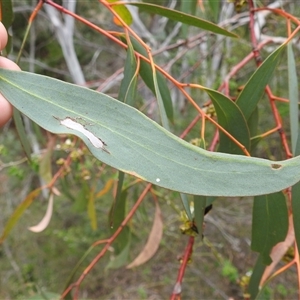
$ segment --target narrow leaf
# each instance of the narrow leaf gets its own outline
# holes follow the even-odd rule
[[[189,220],[192,222],[193,218],[190,206],[190,202],[187,195],[182,193],[180,193],[181,200],[184,208]]]
[[[41,232],[47,228],[50,222],[52,216],[53,208],[53,200],[54,196],[52,193],[49,198],[47,209],[45,215],[41,221],[36,225],[28,228],[31,231],[36,233]]]
[[[91,245],[88,249],[82,256],[73,269],[68,278],[66,282],[63,290],[66,290],[69,286],[74,280],[75,275],[77,271],[78,271],[82,264],[86,259],[90,253],[91,253],[95,246],[93,245]],[[72,295],[71,294],[71,290],[66,296],[64,299],[73,299]]]
[[[113,5],[112,8],[119,16],[127,25],[131,25],[133,21],[132,16],[130,12],[125,5]],[[120,21],[116,19],[113,21],[117,24],[116,25],[122,26],[123,25],[119,22]],[[112,3],[117,1],[119,0],[108,0],[109,3]]]
[[[81,87],[40,75],[17,71],[12,71],[0,69],[0,89],[2,94],[15,106],[30,118],[42,127],[56,134],[73,134],[82,139],[95,157],[107,164],[117,169],[157,185],[176,191],[189,194],[212,196],[239,196],[262,195],[282,190],[300,181],[300,157],[278,162],[252,157],[230,155],[222,153],[213,153],[192,145],[170,133],[137,110],[106,95]],[[99,139],[105,145],[105,149],[97,148],[86,134],[62,125],[60,122],[69,118],[75,122],[82,125],[95,139]]]
[[[161,73],[157,73],[156,72],[158,89],[163,102],[166,113],[168,117],[171,122],[173,121],[173,106],[171,97],[168,85],[165,78]],[[148,87],[153,93],[155,96],[156,94],[157,87],[155,87],[152,69],[150,65],[148,63],[141,59],[140,66],[140,71],[139,73],[145,83]],[[136,51],[141,54],[145,57],[149,57],[146,51],[136,40],[132,38],[131,41],[135,51]]]
[[[197,10],[196,10],[198,2],[197,0],[193,0],[189,1],[180,1],[180,11],[184,13],[189,14],[195,15]],[[181,35],[182,37],[186,37],[188,33],[188,31],[189,25],[185,24],[183,24],[183,25],[181,28]]]
[[[259,289],[259,285],[263,274],[265,270],[266,266],[263,262],[263,258],[260,254],[253,269],[249,284],[248,289],[248,293],[250,294],[250,298],[251,300],[256,299],[257,294],[258,296]]]
[[[299,182],[292,187],[292,206],[293,220],[295,236],[296,241],[298,250],[300,254],[300,182]],[[298,136],[297,143],[295,150],[295,155],[299,155],[300,153],[300,136]]]
[[[252,233],[252,240],[251,247],[253,251],[259,252],[262,256],[264,264],[268,265],[273,261],[270,257],[270,253],[273,247],[280,242],[284,240],[287,234],[288,230],[288,212],[285,198],[282,192],[272,194],[268,195],[258,196],[254,198],[253,214]]]
[[[159,89],[156,73],[154,69],[154,74],[152,71],[154,85],[155,91],[156,96],[159,110],[162,124],[163,127],[169,131],[170,131],[168,120],[162,97],[160,91],[160,87]]]
[[[4,26],[7,30],[11,27],[13,20],[13,15],[12,0],[0,0],[0,13],[1,11],[0,20]],[[2,55],[6,56],[10,53],[11,49],[12,41],[12,36],[11,36],[8,31],[8,40],[7,44],[5,48],[2,52],[3,52]]]
[[[295,153],[298,135],[299,127],[299,107],[298,103],[299,99],[298,86],[298,80],[296,68],[296,63],[294,57],[294,55],[291,42],[287,45],[288,67],[288,74],[289,96],[289,106],[290,110],[289,114],[290,118],[291,138],[292,149],[293,153]]]
[[[157,14],[168,18],[169,19],[189,25],[197,27],[214,33],[223,35],[231,37],[236,37],[238,36],[210,22],[184,13],[179,11],[174,10],[153,4],[148,3],[132,2],[126,2],[126,4],[136,6],[145,11],[151,13]]]
[[[42,156],[39,163],[39,174],[44,181],[44,182],[48,184],[52,179],[52,158],[53,148],[55,145],[55,138],[51,138],[48,143],[46,151]]]
[[[250,131],[250,136],[251,138],[257,135],[258,124],[259,120],[259,114],[258,107],[257,105],[253,112],[250,116],[247,123],[248,123],[249,133]],[[252,148],[252,143],[251,146]]]
[[[128,238],[127,243],[120,253],[117,255],[111,260],[109,262],[105,268],[105,270],[112,269],[117,269],[127,264],[130,252],[131,238],[131,234],[129,234]]]
[[[144,248],[140,253],[126,268],[129,269],[139,266],[143,264],[152,258],[158,249],[159,247],[160,242],[162,238],[163,230],[163,225],[161,213],[160,208],[157,202],[156,203],[156,207],[153,225],[146,244]]]
[[[269,55],[265,60],[254,73],[249,80],[240,94],[236,102],[246,119],[247,121],[249,118],[256,108],[256,107],[264,92],[265,88],[272,76],[277,65],[279,61],[280,55],[286,45],[282,45]]]
[[[206,197],[204,196],[194,196],[194,217],[195,221],[198,231],[199,236],[202,237],[203,231],[204,216],[206,204]]]
[[[220,0],[216,0],[212,1],[208,1],[208,4],[212,12],[213,16],[214,22],[218,22],[218,18],[220,9]]]
[[[196,0],[192,0],[188,1],[181,1],[180,3],[180,7],[181,7],[180,11],[184,13],[189,14],[195,15],[197,7],[198,1]]]
[[[24,151],[29,161],[31,161],[31,147],[25,129],[22,119],[21,113],[15,108],[14,107],[13,113],[13,117],[17,132]]]
[[[124,102],[130,105],[133,105],[135,98],[137,83],[137,76],[135,76],[135,74],[137,67],[136,56],[135,58],[134,51],[132,45],[132,44],[127,42],[128,46],[127,51],[127,55],[125,63],[124,72],[124,77],[121,83],[118,99],[122,102]]]
[[[4,228],[4,229],[0,238],[0,244],[2,243],[9,233],[13,228],[19,219],[23,214],[27,208],[31,205],[34,199],[40,194],[41,190],[41,188],[38,188],[27,195],[27,196],[18,206],[10,217]]]
[[[95,231],[97,228],[97,221],[95,205],[95,198],[96,198],[94,194],[94,190],[93,187],[90,191],[88,200],[87,209],[88,216],[91,224],[91,228]]]
[[[125,173],[121,171],[118,172],[118,177],[117,192],[111,208],[110,210],[109,217],[109,221],[110,227],[113,227],[114,225],[114,218],[115,218],[114,214],[116,209],[116,205],[121,202],[120,201],[122,196],[122,189],[124,181]]]
[[[213,90],[209,89],[205,89],[211,98],[217,114],[219,124],[248,150],[250,150],[250,136],[248,127],[245,119],[241,111],[237,105],[233,101],[222,94]],[[235,154],[244,154],[241,148],[231,139],[221,131],[219,131],[220,137],[220,146],[218,150],[220,152]]]
[[[1,14],[0,17],[0,21],[2,22],[6,29],[9,29],[13,21],[13,16],[12,1],[10,0],[0,0],[0,10]]]
[[[124,219],[126,215],[127,190],[123,190],[121,193],[119,198],[116,198],[115,203],[113,203],[109,216],[109,222],[111,230],[111,233],[114,233],[119,227]],[[130,231],[128,226],[125,226],[114,242],[115,253],[120,254],[124,249],[128,243],[128,240],[130,235]]]

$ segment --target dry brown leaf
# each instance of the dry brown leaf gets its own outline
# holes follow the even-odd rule
[[[53,194],[51,194],[49,198],[47,210],[45,215],[41,221],[37,225],[27,228],[31,231],[37,233],[42,231],[46,229],[50,222],[52,216],[53,208]]]
[[[157,202],[156,203],[156,207],[154,220],[153,225],[146,244],[142,251],[140,253],[126,268],[129,269],[139,266],[143,264],[152,258],[158,249],[163,233],[163,225],[160,207],[159,206]]]
[[[272,260],[272,263],[268,266],[266,268],[261,279],[260,284],[260,288],[270,276],[273,271],[278,263],[279,263],[284,255],[291,246],[295,240],[294,229],[293,222],[293,218],[292,213],[289,217],[289,228],[285,241],[283,242],[278,243],[272,250],[270,256]]]

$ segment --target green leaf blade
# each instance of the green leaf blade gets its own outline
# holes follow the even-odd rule
[[[295,234],[295,238],[297,245],[299,253],[300,253],[300,200],[300,182],[299,182],[292,187],[292,199],[291,203],[292,205],[293,221]],[[300,138],[298,135],[297,143],[295,149],[295,155],[299,155],[300,153]]]
[[[82,139],[95,157],[107,164],[119,170],[165,188],[189,194],[212,196],[243,196],[267,194],[282,190],[294,184],[300,180],[300,157],[282,161],[274,162],[263,159],[209,152],[186,142],[172,134],[148,118],[139,111],[108,96],[88,89],[43,76],[19,71],[12,71],[0,69],[0,88],[3,95],[18,109],[42,127],[56,134],[74,134]],[[106,151],[93,145],[87,135],[73,128],[68,128],[60,123],[69,118],[83,127],[99,141],[105,142]]]
[[[254,198],[253,215],[252,234],[252,238],[251,249],[254,251],[259,252],[262,256],[264,264],[269,265],[272,261],[269,254],[273,247],[278,243],[284,240],[287,234],[288,228],[288,212],[285,198],[282,192],[274,193],[273,194],[258,196]]]
[[[162,100],[165,112],[169,120],[173,123],[173,105],[168,85],[166,80],[164,76],[160,72],[156,72],[156,78],[154,78],[152,69],[150,64],[141,59],[140,64],[140,71],[139,73],[141,77],[150,90],[157,96],[157,91],[159,94],[160,100]],[[131,40],[134,50],[141,54],[145,57],[149,57],[146,51],[138,42],[138,41],[133,38]]]
[[[194,217],[195,221],[198,231],[199,236],[202,237],[203,231],[204,216],[206,204],[206,197],[204,196],[194,196]]]
[[[137,64],[133,48],[131,44],[128,44],[127,55],[125,63],[124,72],[124,77],[121,83],[118,99],[122,102],[127,103],[132,106],[134,103],[137,85],[137,78],[135,74],[137,68]]]
[[[286,45],[282,45],[269,55],[254,73],[248,81],[235,103],[239,106],[245,117],[247,121],[248,120],[256,108],[256,107],[264,92],[265,88],[273,74],[276,67],[279,61],[280,55]]]
[[[231,37],[238,37],[233,33],[228,31],[208,21],[189,15],[182,12],[163,7],[158,5],[147,3],[134,2],[126,3],[126,4],[135,6],[141,8],[149,13],[157,14],[168,18],[175,21],[183,23],[188,25],[197,27],[214,33],[223,35]]]
[[[237,105],[233,101],[222,94],[213,90],[205,89],[211,98],[217,114],[219,124],[248,150],[250,150],[250,136],[248,127],[245,119],[241,111]],[[224,133],[219,129],[220,139],[220,146],[218,150],[220,152],[228,153],[233,154],[244,154],[241,148],[231,139]]]
[[[295,152],[297,142],[299,127],[299,107],[298,100],[299,102],[298,83],[298,79],[296,67],[296,64],[291,42],[287,45],[288,67],[288,73],[289,95],[289,102],[290,114],[289,112],[290,118],[291,138],[292,150],[294,154]]]

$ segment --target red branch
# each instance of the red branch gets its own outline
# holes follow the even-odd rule
[[[185,250],[181,265],[179,270],[176,283],[173,289],[172,296],[171,294],[170,300],[179,300],[182,289],[181,285],[187,265],[192,254],[194,242],[194,238],[192,235],[189,239],[188,244]]]
[[[105,254],[111,245],[129,221],[131,219],[141,203],[151,188],[152,184],[148,184],[126,217],[118,228],[112,236],[107,240],[105,245],[101,251],[92,261],[88,266],[83,272],[77,281],[66,289],[61,296],[62,300],[69,293],[74,287],[75,289],[73,300],[77,300],[79,295],[79,288],[82,282],[87,275],[97,263]],[[100,244],[99,241],[98,244]]]

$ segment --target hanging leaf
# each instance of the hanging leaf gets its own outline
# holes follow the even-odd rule
[[[91,228],[95,231],[97,228],[97,219],[95,205],[95,198],[96,198],[94,193],[94,189],[92,188],[89,193],[89,195],[87,207],[87,211],[89,219],[91,224]]]
[[[250,298],[251,300],[256,299],[256,297],[259,291],[259,285],[263,274],[266,268],[266,266],[263,262],[263,258],[261,254],[260,254],[253,269],[249,284],[248,289],[248,293],[250,294]]]
[[[45,215],[41,221],[36,225],[28,228],[31,231],[37,233],[41,232],[47,228],[50,222],[52,216],[53,208],[53,199],[54,195],[52,193],[49,198],[47,209]]]
[[[193,216],[191,211],[190,202],[187,195],[182,193],[180,193],[181,200],[186,213],[189,220],[190,221],[192,222],[193,220]]]
[[[300,253],[300,182],[299,182],[292,187],[292,207],[293,221],[296,241],[299,253]],[[300,136],[298,136],[297,142],[295,150],[295,155],[299,155],[300,153]]]
[[[126,216],[127,191],[128,190],[123,190],[115,200],[115,201],[112,206],[109,215],[109,223],[111,230],[111,234],[113,234],[119,227],[125,218]],[[120,254],[125,248],[128,244],[128,240],[130,235],[130,230],[128,225],[126,225],[118,236],[114,242],[114,246],[115,252],[116,254]]]
[[[26,133],[22,118],[21,112],[14,108],[13,110],[13,114],[14,124],[15,124],[19,139],[26,155],[28,160],[31,161],[31,147],[28,139],[28,135]]]
[[[168,85],[165,78],[161,73],[157,72],[156,75],[156,81],[153,76],[153,72],[151,67],[148,63],[141,59],[140,64],[140,71],[139,73],[145,83],[148,87],[153,93],[153,94],[157,96],[157,91],[158,91],[162,101],[163,101],[164,109],[168,117],[171,122],[173,121],[173,105]],[[133,46],[134,50],[141,54],[145,57],[149,57],[146,51],[135,38],[131,38],[131,42]],[[156,82],[156,87],[155,85]]]
[[[199,236],[202,237],[203,231],[204,216],[205,212],[206,204],[206,197],[204,196],[194,196],[194,217],[195,221],[198,231]]]
[[[113,6],[113,10],[118,14],[127,25],[131,25],[133,21],[131,14],[127,8],[123,5],[119,5],[121,6]],[[122,26],[122,23],[116,18],[114,18],[114,23],[119,26]]]
[[[3,24],[7,31],[11,26],[13,21],[14,15],[13,16],[12,0],[0,0],[0,12],[1,12],[0,16],[0,20]],[[3,51],[2,55],[6,56],[10,53],[11,49],[12,41],[12,36],[11,36],[8,31],[8,39],[7,44]]]
[[[27,196],[18,206],[10,217],[5,226],[1,236],[0,237],[0,244],[2,243],[9,233],[13,228],[19,219],[23,214],[25,210],[29,207],[35,198],[40,194],[41,190],[41,188],[38,188],[27,195]]]
[[[204,89],[210,96],[216,111],[218,119],[219,124],[248,150],[250,150],[250,136],[248,127],[245,119],[241,111],[237,105],[233,101],[222,94],[216,91],[209,89]],[[220,146],[218,151],[226,153],[237,154],[244,154],[241,148],[231,139],[227,135],[221,131],[219,131],[220,137]]]
[[[158,249],[159,247],[160,242],[162,238],[163,230],[163,225],[161,213],[160,208],[157,202],[156,203],[156,207],[153,225],[146,244],[144,248],[141,252],[126,268],[129,269],[139,266],[143,264],[152,258]]]
[[[160,114],[162,126],[169,131],[170,131],[168,120],[162,97],[158,83],[157,78],[157,74],[155,70],[154,71],[152,70],[153,81],[154,85],[155,93],[157,99],[158,107]]]
[[[81,87],[40,75],[22,72],[0,69],[0,88],[3,95],[15,106],[26,115],[42,127],[56,134],[74,134],[82,139],[95,157],[107,164],[119,170],[165,188],[183,193],[210,196],[243,196],[267,194],[282,190],[300,181],[300,157],[278,162],[257,158],[210,152],[190,144],[170,133],[137,110],[106,95]]]
[[[39,163],[39,174],[44,181],[48,184],[52,179],[52,160],[51,162],[52,157],[53,149],[55,145],[55,138],[53,137],[49,140],[46,151],[42,156]]]
[[[125,246],[119,254],[117,255],[112,259],[109,262],[105,268],[105,270],[112,269],[117,269],[127,264],[128,262],[130,252],[131,240],[131,234],[129,231],[129,233],[126,245]]]
[[[288,67],[288,73],[289,95],[289,114],[290,118],[291,138],[292,149],[293,153],[295,153],[298,135],[299,129],[299,107],[298,100],[299,102],[298,83],[298,79],[296,67],[296,64],[291,42],[287,45]]]
[[[272,260],[270,257],[270,253],[273,247],[280,242],[284,240],[287,234],[288,230],[288,212],[285,198],[282,192],[260,196],[256,196],[254,199],[253,213],[252,234],[252,238],[251,249],[261,254],[263,259],[263,263],[267,265],[271,264]]]
[[[214,33],[223,35],[231,37],[236,37],[238,36],[208,21],[183,13],[184,12],[174,10],[153,4],[148,3],[134,2],[128,2],[125,4],[137,6],[145,11],[149,13],[152,13],[160,15],[172,20],[183,23],[188,25],[197,27]]]
[[[124,72],[124,77],[121,83],[118,99],[122,102],[126,103],[132,106],[133,106],[135,99],[136,90],[137,86],[137,77],[135,73],[136,73],[137,65],[136,58],[134,54],[134,50],[131,43],[127,41],[128,48],[127,49],[127,55],[125,63]]]
[[[239,95],[236,103],[241,110],[246,120],[248,120],[256,108],[258,103],[262,96],[264,92],[266,86],[273,75],[274,72],[279,61],[280,55],[286,45],[283,44],[268,56],[264,61],[254,73],[248,81],[242,91]]]

